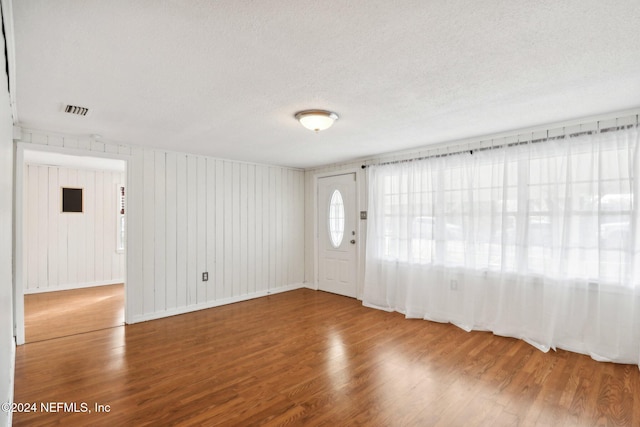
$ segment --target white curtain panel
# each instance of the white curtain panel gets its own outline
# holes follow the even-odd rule
[[[365,280],[363,300],[366,306],[404,313],[407,317],[452,323],[466,330],[489,330],[496,334],[523,339],[543,351],[559,348],[587,354],[597,360],[640,364],[640,225],[638,207],[640,182],[639,136],[637,128],[625,129],[408,162],[370,167],[368,177],[368,217]]]

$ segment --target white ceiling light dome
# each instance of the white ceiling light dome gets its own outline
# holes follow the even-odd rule
[[[304,110],[295,114],[295,118],[307,129],[317,132],[327,129],[333,125],[334,121],[338,119],[338,115],[333,112],[325,110]]]

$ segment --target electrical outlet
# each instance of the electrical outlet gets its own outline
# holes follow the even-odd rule
[[[362,220],[366,220],[367,218],[367,211],[360,211],[360,219]]]
[[[208,281],[208,272],[203,272],[202,275],[202,281]]]

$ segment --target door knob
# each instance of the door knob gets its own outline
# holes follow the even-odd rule
[[[351,240],[350,242],[351,244],[355,244],[357,242],[355,240]]]

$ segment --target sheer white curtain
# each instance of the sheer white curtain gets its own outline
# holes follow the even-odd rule
[[[557,347],[591,355],[594,359],[640,364],[640,223],[638,209],[640,170],[638,129],[632,128],[410,162],[370,167],[368,176],[369,206],[364,305],[404,313],[409,317],[452,323],[466,330],[489,330],[500,335],[520,338],[544,351]]]

